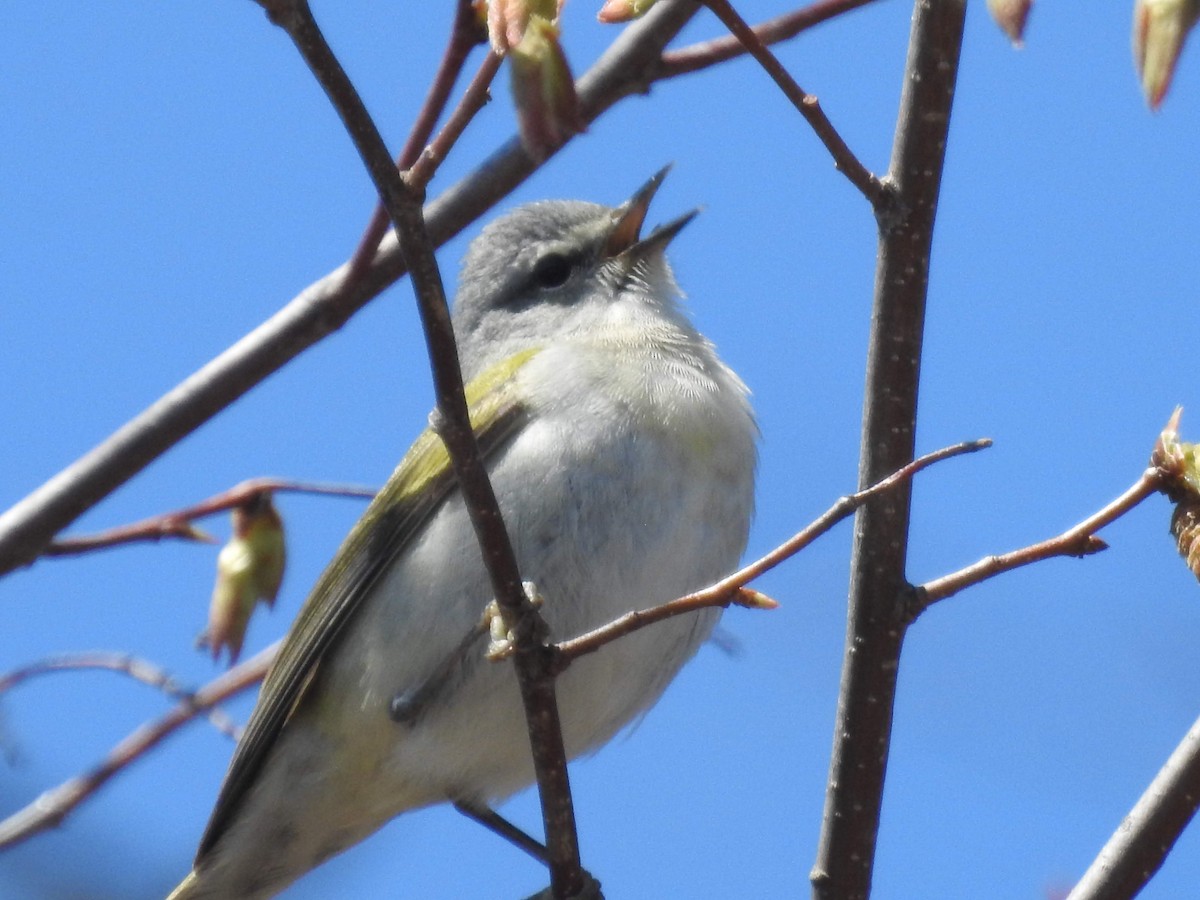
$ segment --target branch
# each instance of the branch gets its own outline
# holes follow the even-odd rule
[[[420,111],[410,130],[409,136],[396,161],[397,169],[409,169],[417,160],[422,148],[428,143],[438,120],[445,108],[452,90],[472,49],[486,40],[471,0],[457,0],[451,31],[443,56]],[[365,273],[391,223],[382,204],[377,202],[371,218],[349,263],[347,280],[354,280]]]
[[[503,60],[493,51],[489,51],[455,111],[434,140],[407,169],[408,181],[423,190],[432,179],[438,167],[444,160],[473,117],[490,99],[489,88]]]
[[[787,541],[757,560],[711,586],[649,609],[630,612],[603,626],[571,640],[558,643],[555,648],[565,666],[578,657],[594,651],[620,637],[659,621],[703,608],[733,604],[756,608],[773,608],[774,601],[764,604],[760,595],[739,598],[739,593],[751,581],[795,555],[853,513],[870,499],[909,481],[920,471],[940,461],[991,447],[991,440],[984,439],[950,446],[921,457],[865,489],[840,498],[823,514]]]
[[[187,435],[303,351],[342,326],[354,313],[407,271],[395,239],[386,237],[369,267],[357,278],[349,279],[346,264],[311,285],[267,321],[181,383],[93,449],[0,515],[0,575],[33,562],[53,536]],[[696,12],[695,0],[662,0],[645,18],[625,29],[577,85],[582,113],[590,122],[626,96],[644,92],[664,47]],[[450,239],[533,173],[537,166],[513,137],[465,178],[428,206],[426,218],[431,240],[438,245]]]
[[[176,701],[194,702],[196,694],[186,689],[163,668],[127,653],[87,652],[48,658],[29,664],[0,675],[0,695],[35,677],[56,672],[69,671],[102,670],[125,674],[146,685],[160,690]],[[212,708],[207,711],[207,719],[218,731],[235,740],[239,738],[239,727],[222,709]]]
[[[886,183],[896,202],[878,213],[879,245],[867,370],[859,481],[868,484],[912,459],[931,242],[965,18],[965,0],[916,0],[893,154]],[[821,836],[811,879],[816,899],[863,900],[870,894],[901,647],[906,626],[906,598],[912,590],[905,576],[911,492],[907,484],[867,503],[858,513],[852,557],[847,634]]]
[[[867,199],[875,210],[882,209],[889,194],[878,178],[866,168],[850,149],[821,108],[818,99],[801,88],[777,59],[727,0],[703,0],[704,5],[710,8],[770,76],[805,119],[832,156],[836,167]]]
[[[1067,900],[1123,900],[1136,896],[1158,870],[1200,805],[1200,720],[1197,720],[1069,895]]]
[[[0,822],[0,849],[11,847],[49,828],[57,826],[77,807],[120,771],[143,756],[166,737],[220,703],[260,682],[278,650],[278,641],[212,681],[159,719],[143,725],[123,740],[92,770],[43,793],[32,803]]]
[[[280,493],[291,492],[371,499],[377,489],[363,486],[317,483],[274,478],[259,478],[245,481],[223,492],[194,505],[89,535],[71,536],[52,541],[42,553],[46,556],[75,555],[128,543],[159,540],[172,537],[215,544],[213,538],[193,525],[194,520],[242,506],[264,492]]]
[[[1001,555],[989,556],[956,572],[928,582],[917,588],[910,616],[913,620],[929,606],[954,595],[964,589],[1008,571],[1043,560],[1060,556],[1082,557],[1107,549],[1107,543],[1094,535],[1097,531],[1131,510],[1162,487],[1162,479],[1157,469],[1151,467],[1126,491],[1103,508],[1056,537]]]
[[[763,44],[768,45],[783,41],[826,21],[869,3],[874,0],[819,0],[812,4],[753,27],[753,31]],[[747,52],[746,46],[736,37],[729,36],[699,43],[664,53],[657,74],[661,80],[701,70],[738,57]]]
[[[322,35],[305,0],[259,0],[275,23],[287,32],[330,99],[352,139],[391,218],[413,285],[427,343],[437,400],[434,426],[446,447],[471,519],[496,599],[515,638],[514,663],[524,705],[545,828],[552,890],[557,898],[577,894],[584,882],[567,771],[567,761],[545,636],[549,631],[524,591],[515,555],[493,490],[484,467],[471,426],[447,299],[421,209],[421,196],[400,176],[376,127],[354,87]]]

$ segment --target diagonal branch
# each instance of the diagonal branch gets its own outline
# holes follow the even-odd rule
[[[232,668],[179,704],[163,717],[142,726],[124,739],[92,770],[43,793],[32,803],[0,822],[0,849],[10,847],[62,822],[71,812],[115,775],[140,758],[169,735],[222,702],[259,683],[278,650],[278,642],[261,651],[253,657]]]
[[[437,136],[407,168],[409,182],[423,190],[431,180],[442,162],[474,116],[490,99],[489,88],[502,62],[502,58],[493,51],[489,51],[482,62],[460,103]]]
[[[659,621],[703,608],[733,604],[756,608],[771,608],[754,596],[739,600],[739,592],[749,583],[797,554],[873,498],[906,483],[922,470],[940,461],[991,447],[991,440],[983,439],[950,446],[922,456],[863,490],[841,497],[823,514],[788,540],[759,559],[708,587],[652,608],[630,612],[592,631],[555,645],[563,665],[625,635]]]
[[[805,119],[832,156],[836,167],[867,199],[875,210],[883,208],[889,195],[880,180],[863,165],[834,127],[820,106],[817,97],[804,91],[796,82],[756,33],[737,12],[728,0],[703,0],[704,4],[723,22],[733,35],[759,63]]]
[[[1083,876],[1068,895],[1067,900],[1123,900],[1136,896],[1158,870],[1200,805],[1200,719],[1190,729],[1130,812],[1124,819]]]
[[[523,701],[544,820],[552,888],[556,897],[571,897],[584,885],[565,750],[548,650],[544,642],[548,629],[524,591],[515,555],[471,426],[447,300],[422,211],[420,192],[414,191],[397,170],[379,132],[354,87],[322,35],[306,0],[257,0],[267,9],[272,20],[287,32],[324,89],[353,140],[392,221],[412,281],[427,343],[437,402],[435,428],[446,447],[470,517],[496,599],[515,638],[514,663]]]
[[[0,695],[11,690],[29,679],[54,672],[100,670],[124,674],[146,685],[157,689],[173,699],[187,703],[195,702],[196,693],[185,688],[162,667],[128,653],[106,652],[86,652],[47,658],[0,674]],[[235,740],[239,738],[239,728],[229,715],[219,708],[211,707],[207,710],[207,718],[218,731]]]
[[[1106,549],[1108,545],[1094,534],[1132,509],[1150,496],[1161,490],[1163,482],[1158,470],[1152,467],[1147,469],[1133,485],[1106,506],[1056,537],[1005,554],[989,556],[954,573],[932,580],[917,588],[911,608],[910,618],[914,619],[932,604],[948,598],[969,587],[1013,569],[1058,556],[1087,556]]]
[[[753,27],[753,31],[763,44],[769,45],[786,40],[817,25],[874,1],[870,0],[819,0],[807,6],[782,15]],[[746,46],[736,37],[725,36],[663,53],[657,76],[664,79],[698,71],[735,58],[747,52]]]

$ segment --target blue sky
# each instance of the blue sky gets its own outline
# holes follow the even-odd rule
[[[43,4],[13,0],[0,7],[0,265],[4,274],[0,507],[14,502],[253,327],[351,252],[372,205],[371,187],[339,123],[285,39],[251,2],[121,2],[90,15],[50,15]],[[1131,68],[1127,4],[1088,13],[1063,3],[1035,8],[1025,49],[1014,53],[976,2],[970,12],[933,257],[918,449],[989,435],[995,448],[926,472],[916,484],[909,576],[918,582],[1061,530],[1117,495],[1137,477],[1171,408],[1185,405],[1184,436],[1200,437],[1200,396],[1193,369],[1197,337],[1200,61],[1187,53],[1162,112],[1146,111]],[[1113,549],[1087,561],[1057,560],[1002,577],[931,609],[905,643],[875,882],[875,897],[1042,897],[1073,884],[1199,712],[1200,589],[1173,554],[1166,501],[1154,499],[1103,533]],[[869,210],[763,73],[745,60],[656,86],[650,98],[627,99],[502,204],[553,196],[617,203],[667,161],[676,163],[650,214],[658,222],[701,204],[705,211],[671,247],[693,316],[753,389],[764,438],[751,555],[770,549],[854,486],[876,235]],[[783,604],[772,614],[731,611],[722,622],[738,651],[706,647],[633,734],[572,767],[584,859],[612,897],[787,897],[804,892],[818,837],[843,640],[850,526],[846,524],[758,584]],[[192,436],[77,523],[92,530],[187,504],[255,475],[381,483],[425,420],[432,398],[410,290],[405,282]],[[232,746],[199,722],[118,778],[57,830],[0,857],[0,898],[155,898],[186,872]],[[65,650],[119,649],[152,659],[192,686],[218,673],[191,645],[205,615],[216,550],[163,544],[38,564],[1,582],[0,670]],[[452,811],[407,815],[301,883],[288,896],[523,897],[546,884],[540,868]],[[0,737],[15,763],[0,768],[0,805],[6,813],[95,762],[121,737],[168,706],[155,691],[110,674],[47,677],[0,700]],[[778,51],[869,167],[882,171],[890,149],[911,5],[887,0],[809,33]],[[316,2],[316,12],[392,146],[399,147],[437,58],[450,13]],[[357,501],[284,496],[291,560],[276,613],[253,623],[248,652],[276,638],[362,507]],[[512,108],[501,87],[430,189],[444,189],[512,133]],[[1186,896],[1200,878],[1200,836],[1187,832],[1145,897]],[[567,51],[581,72],[616,32],[593,23],[594,8],[576,0],[566,10]],[[440,253],[449,284],[474,227]],[[535,829],[536,803],[524,793],[504,810]],[[721,31],[701,14],[680,43]],[[229,707],[244,720],[248,697]]]

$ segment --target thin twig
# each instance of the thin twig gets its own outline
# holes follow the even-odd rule
[[[753,31],[766,46],[789,39],[815,26],[872,2],[874,0],[820,0],[809,5],[754,26]],[[661,80],[695,72],[738,57],[748,52],[746,46],[735,37],[725,36],[663,53],[660,67],[655,74]]]
[[[438,166],[442,163],[469,123],[477,113],[490,99],[489,88],[504,59],[493,51],[489,51],[481,63],[476,75],[466,90],[462,99],[435,139],[431,142],[408,169],[407,176],[409,183],[423,190],[433,178]]]
[[[1149,467],[1134,484],[1118,497],[1101,509],[1058,536],[1005,554],[989,556],[954,573],[929,581],[917,588],[911,615],[913,619],[931,605],[952,596],[966,588],[1008,571],[1046,559],[1062,556],[1080,557],[1103,551],[1108,545],[1094,534],[1160,490],[1162,483],[1158,470]]]
[[[157,542],[167,539],[172,539],[211,544],[217,542],[213,537],[186,520],[175,519],[163,515],[94,533],[54,539],[43,551],[45,557],[58,557],[80,555],[101,549],[106,549],[130,543]]]
[[[437,402],[435,428],[446,447],[478,541],[495,597],[515,638],[514,662],[524,707],[546,831],[552,889],[557,897],[570,897],[584,885],[567,770],[567,762],[545,637],[548,629],[524,591],[515,556],[472,430],[447,300],[422,211],[420,195],[402,178],[362,100],[323,36],[305,0],[259,0],[274,21],[286,31],[327,94],[352,139],[392,221],[413,285],[427,343]]]
[[[439,66],[405,144],[395,162],[398,169],[408,169],[416,162],[421,151],[429,141],[437,122],[445,108],[452,90],[472,49],[486,40],[486,35],[480,27],[473,0],[457,0],[451,32]],[[346,277],[350,280],[356,280],[368,269],[391,222],[382,203],[377,202],[371,218],[350,261]]]
[[[738,603],[737,592],[751,581],[795,555],[849,516],[870,499],[908,481],[923,469],[945,459],[982,450],[992,445],[990,438],[956,444],[924,455],[865,489],[840,498],[823,514],[788,540],[757,560],[708,587],[652,608],[630,612],[595,630],[554,646],[565,664],[619,638],[654,623],[703,608]],[[753,606],[762,605],[752,600],[742,605]]]
[[[57,538],[43,551],[46,556],[76,555],[129,543],[160,540],[170,537],[213,543],[214,539],[193,525],[195,520],[237,508],[265,492],[279,493],[290,492],[371,499],[376,492],[375,488],[357,485],[310,482],[266,477],[244,481],[227,490],[191,506],[92,534]]]
[[[716,15],[770,76],[805,119],[832,156],[836,167],[868,200],[876,211],[884,209],[890,193],[880,180],[866,168],[850,149],[821,108],[815,95],[808,94],[796,82],[774,55],[727,0],[701,0]]]
[[[0,675],[0,695],[35,677],[58,672],[96,670],[110,671],[127,675],[146,685],[157,689],[177,701],[194,702],[195,693],[185,688],[162,667],[127,653],[94,651],[53,657],[22,666]],[[230,716],[221,709],[214,707],[207,710],[207,718],[218,731],[235,740],[239,737],[240,729]]]
[[[1200,805],[1200,720],[1197,720],[1137,802],[1112,835],[1090,867],[1068,895],[1067,900],[1127,900],[1137,895],[1159,869]]]
[[[897,201],[882,214],[877,207],[879,237],[860,449],[860,483],[869,484],[912,459],[933,231],[965,19],[965,0],[915,0],[903,88],[887,182]],[[912,591],[905,574],[910,516],[911,486],[906,484],[865,504],[858,512],[852,553],[847,632],[821,834],[811,878],[815,900],[865,900],[870,895],[902,644],[907,624],[907,598]]]
[[[166,737],[220,703],[257,684],[262,680],[278,649],[277,642],[216,678],[163,716],[138,728],[114,747],[99,765],[83,775],[77,776],[42,794],[32,803],[0,822],[0,849],[12,846],[60,823],[76,808],[115,775],[143,756]]]

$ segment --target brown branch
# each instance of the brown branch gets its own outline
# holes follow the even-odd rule
[[[806,120],[832,156],[836,167],[868,200],[875,210],[882,209],[889,198],[889,194],[880,180],[863,165],[850,149],[821,108],[815,95],[808,94],[796,82],[774,55],[727,0],[701,0],[714,13],[763,68]]]
[[[459,104],[437,136],[425,149],[407,170],[408,182],[423,190],[433,178],[438,166],[442,163],[473,117],[490,99],[489,88],[498,71],[503,59],[493,51],[489,51]]]
[[[584,883],[567,772],[567,761],[547,648],[543,645],[548,629],[525,593],[513,550],[472,430],[445,292],[423,216],[420,196],[401,176],[362,100],[325,40],[305,0],[259,0],[274,21],[287,32],[330,99],[357,148],[394,226],[415,292],[427,344],[437,400],[435,428],[446,447],[474,527],[495,597],[515,638],[514,662],[525,710],[546,833],[551,883],[556,898],[575,895]]]
[[[315,483],[267,477],[248,480],[196,504],[96,533],[55,539],[42,551],[45,556],[75,555],[134,542],[157,541],[171,537],[213,543],[214,539],[191,524],[197,519],[234,509],[245,504],[263,492],[283,493],[290,492],[371,499],[377,489],[362,486]]]
[[[193,702],[196,694],[185,688],[164,669],[148,661],[129,654],[97,651],[51,657],[0,674],[0,696],[30,679],[55,672],[97,670],[110,671],[127,675],[144,684],[159,690],[176,701]],[[239,737],[239,726],[222,710],[216,707],[208,709],[207,718],[217,730],[235,740]]]
[[[342,326],[357,310],[406,273],[403,258],[395,241],[386,239],[361,278],[348,279],[345,264],[312,284],[266,322],[182,382],[97,446],[0,515],[0,575],[32,562],[53,536],[187,435],[296,356]],[[663,0],[645,17],[624,30],[576,86],[583,114],[590,122],[626,96],[644,93],[665,46],[697,11],[695,0]],[[440,245],[455,235],[528,177],[538,167],[514,137],[428,207],[426,219],[432,241]]]
[[[912,460],[931,244],[965,17],[965,0],[916,0],[891,165],[886,181],[897,202],[878,212],[879,240],[860,455],[860,483],[868,484]],[[870,893],[902,642],[907,624],[906,600],[912,589],[905,576],[911,493],[905,484],[865,504],[858,513],[852,554],[847,633],[821,835],[815,864],[810,875],[814,897],[865,900]]]
[[[480,26],[472,0],[457,0],[449,38],[439,66],[405,144],[395,162],[398,169],[408,169],[416,162],[422,149],[429,141],[437,122],[445,108],[452,90],[472,49],[487,40]],[[370,265],[391,222],[382,203],[377,202],[371,218],[350,261],[346,278],[355,280],[363,275]]]
[[[1197,720],[1130,812],[1123,820],[1081,879],[1069,894],[1067,900],[1126,900],[1137,895],[1158,870],[1200,805],[1200,720]]]
[[[964,589],[1008,571],[1053,557],[1066,556],[1081,557],[1099,552],[1107,548],[1107,543],[1094,535],[1097,531],[1131,510],[1163,487],[1158,469],[1148,468],[1130,488],[1103,508],[1056,537],[1001,555],[988,556],[958,571],[927,582],[916,589],[910,617],[914,619],[932,604],[950,597]]]
[[[771,608],[757,597],[739,598],[738,593],[750,582],[798,553],[853,513],[870,499],[912,479],[918,472],[940,461],[968,453],[973,453],[991,446],[990,439],[959,443],[924,455],[863,490],[841,497],[823,514],[788,540],[752,563],[708,587],[652,608],[630,612],[601,627],[554,646],[564,665],[625,635],[659,621],[707,607],[726,606],[732,603],[753,608]]]
[[[753,31],[763,44],[769,45],[789,39],[817,25],[872,2],[874,0],[820,0],[805,7],[782,15],[753,27]],[[738,57],[747,52],[746,46],[737,37],[725,36],[663,53],[657,75],[659,79],[671,78],[701,70]]]
[[[115,775],[140,758],[169,735],[220,703],[253,686],[262,680],[278,649],[277,642],[218,677],[179,704],[163,717],[143,725],[117,744],[101,762],[89,772],[71,779],[39,796],[34,802],[0,822],[0,849],[13,846],[43,831],[58,825],[76,808]]]

